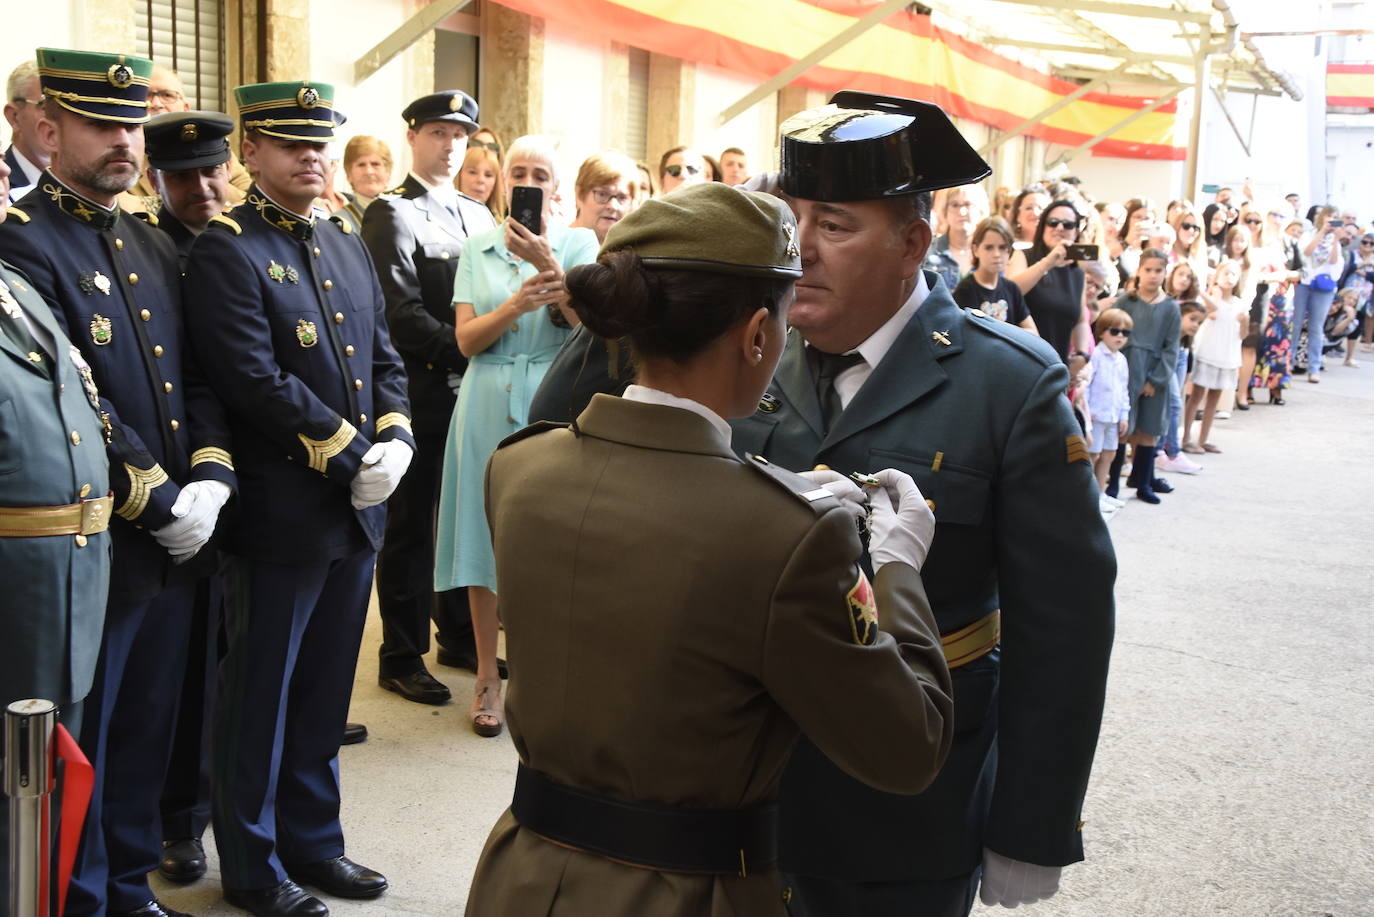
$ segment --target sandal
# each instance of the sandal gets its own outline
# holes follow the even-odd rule
[[[1201,449],[1208,453],[1219,454],[1223,451],[1213,444],[1205,442],[1201,444]]]
[[[475,695],[471,711],[472,719],[472,728],[475,734],[484,737],[496,737],[503,731],[503,717],[501,687],[501,683],[498,679],[490,681],[478,681],[475,685]]]
[[[1205,449],[1191,442],[1185,442],[1181,447],[1182,452],[1190,454],[1204,454]]]

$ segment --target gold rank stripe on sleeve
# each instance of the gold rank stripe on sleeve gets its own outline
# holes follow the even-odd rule
[[[1080,461],[1091,464],[1089,453],[1083,437],[1079,435],[1073,435],[1066,438],[1066,464],[1072,464]]]
[[[376,420],[375,427],[375,432],[380,433],[385,429],[395,426],[401,427],[408,433],[413,434],[412,424],[409,418],[398,412],[389,412],[381,416]]]
[[[233,471],[234,467],[231,454],[226,450],[215,447],[204,447],[193,451],[190,463],[193,468],[198,464],[209,463],[218,463]]]
[[[129,479],[130,487],[128,496],[123,505],[116,510],[116,514],[129,521],[135,521],[145,509],[150,499],[152,490],[168,481],[168,476],[162,467],[155,463],[150,469],[138,469],[126,462],[123,466]]]
[[[345,420],[341,420],[339,429],[329,438],[322,440],[312,439],[303,434],[297,434],[307,452],[309,468],[325,474],[328,460],[341,453],[357,434],[357,429]]]

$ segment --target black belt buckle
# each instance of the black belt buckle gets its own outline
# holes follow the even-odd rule
[[[747,809],[725,810],[662,806],[626,800],[562,785],[521,763],[518,769],[511,812],[521,826],[556,843],[631,864],[671,872],[741,875],[772,867],[777,861],[777,803],[768,802]]]

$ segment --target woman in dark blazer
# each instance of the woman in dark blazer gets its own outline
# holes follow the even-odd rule
[[[853,483],[830,471],[809,479],[731,452],[728,419],[754,413],[784,346],[793,281],[800,273],[793,217],[777,198],[706,182],[649,202],[610,229],[598,263],[571,269],[566,277],[574,308],[587,326],[606,339],[627,338],[639,366],[638,380],[619,398],[599,393],[572,425],[539,424],[508,438],[488,465],[486,491],[510,670],[508,722],[520,759],[513,804],[494,827],[478,865],[467,909],[468,915],[783,915],[785,898],[775,859],[774,802],[783,765],[801,731],[854,776],[892,792],[916,793],[935,778],[952,736],[950,681],[918,571],[934,522],[914,482],[898,472],[881,471],[870,485],[872,586],[865,571],[855,513],[864,497]]]

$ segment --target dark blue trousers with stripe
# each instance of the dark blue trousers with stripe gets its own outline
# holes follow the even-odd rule
[[[225,889],[267,889],[287,879],[284,863],[310,863],[344,854],[337,757],[346,720],[374,569],[376,553],[368,548],[334,560],[291,565],[233,556],[224,568],[227,651],[221,667],[213,734],[212,821]]]

